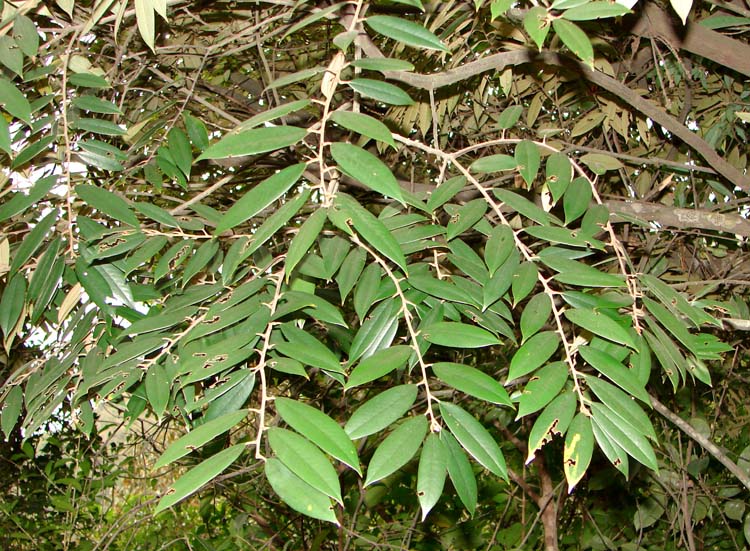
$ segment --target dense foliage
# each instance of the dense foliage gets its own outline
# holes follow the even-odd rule
[[[3,345],[0,427],[5,436],[2,518],[3,541],[17,549],[247,548],[586,549],[741,549],[750,539],[750,515],[744,508],[750,486],[746,332],[750,327],[747,299],[747,123],[750,119],[750,13],[740,1],[692,5],[684,0],[631,6],[597,0],[491,1],[189,2],[178,0],[5,2],[0,31],[0,156],[4,186],[0,207],[0,328]],[[148,479],[134,490],[123,484]]]

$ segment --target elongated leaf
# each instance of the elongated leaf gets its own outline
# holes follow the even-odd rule
[[[288,342],[280,342],[274,347],[278,352],[308,365],[333,372],[343,373],[344,372],[339,360],[331,350],[312,335],[305,331],[298,328],[291,324],[287,324],[282,327],[282,331]]]
[[[286,503],[293,509],[308,516],[333,523],[337,525],[339,524],[333,509],[333,505],[328,496],[313,487],[299,477],[289,469],[278,459],[272,458],[266,461],[264,469],[266,477],[274,490],[282,499]]]
[[[571,51],[588,65],[593,67],[594,54],[591,42],[583,30],[573,23],[564,19],[553,19],[552,25],[555,31],[562,41]]]
[[[286,148],[300,141],[307,133],[306,129],[291,126],[270,127],[256,128],[235,133],[229,133],[218,142],[208,147],[195,161],[230,158],[247,155],[253,155]]]
[[[443,443],[445,449],[447,461],[447,470],[454,487],[462,502],[472,517],[476,509],[478,493],[476,479],[470,463],[465,453],[453,435],[448,431],[441,431],[440,438]]]
[[[22,212],[38,202],[45,197],[50,190],[55,186],[58,180],[58,176],[46,176],[37,180],[27,193],[23,193],[17,192],[12,194],[11,198],[0,206],[0,221],[4,221]]]
[[[528,10],[523,20],[524,28],[535,43],[540,51],[543,47],[544,42],[549,32],[550,28],[549,16],[547,10],[541,6],[535,6]]]
[[[346,433],[336,422],[324,413],[314,407],[286,398],[278,397],[275,401],[276,409],[286,423],[298,432],[316,444],[324,451],[348,465],[361,475],[356,449]]]
[[[128,203],[118,195],[107,190],[96,186],[86,184],[76,185],[76,194],[90,206],[111,217],[124,223],[134,227],[138,227],[139,223],[137,218],[131,209]]]
[[[594,310],[580,309],[569,309],[565,311],[565,315],[572,323],[606,339],[622,344],[631,348],[637,350],[635,342],[629,332],[607,315]]]
[[[443,182],[431,192],[427,203],[427,207],[431,212],[438,208],[454,197],[466,184],[466,178],[462,176],[456,176]]]
[[[269,443],[278,458],[295,474],[312,487],[337,501],[343,505],[341,494],[340,485],[336,471],[327,457],[321,452],[319,448],[303,437],[291,431],[273,426],[267,431]]]
[[[529,434],[528,443],[528,452],[526,464],[530,463],[534,459],[536,452],[552,439],[555,434],[560,435],[564,434],[573,418],[575,414],[576,406],[576,397],[573,392],[568,391],[562,393],[549,404],[539,416],[535,422]]]
[[[23,312],[26,295],[26,279],[21,273],[11,278],[9,282],[3,291],[0,303],[0,328],[7,339],[15,327],[18,322],[20,317]]]
[[[23,386],[17,385],[12,387],[5,397],[0,414],[0,427],[8,440],[11,436],[12,432],[17,423],[23,409],[24,397]]]
[[[219,435],[227,431],[244,419],[247,414],[247,410],[238,410],[212,420],[199,426],[170,444],[170,445],[159,458],[154,465],[153,469],[158,469],[167,465],[181,458],[202,446]]]
[[[352,66],[367,70],[379,71],[383,72],[390,71],[413,71],[415,68],[413,64],[408,61],[394,58],[363,58],[351,62]]]
[[[364,486],[368,486],[388,476],[403,466],[413,458],[420,446],[428,430],[428,420],[423,416],[417,416],[405,421],[383,440],[374,453],[367,469],[367,475]]]
[[[353,440],[375,433],[387,427],[405,414],[415,402],[417,395],[417,386],[409,384],[397,386],[382,392],[366,402],[354,411],[344,428],[349,437]]]
[[[637,403],[622,391],[616,387],[599,378],[589,375],[585,375],[587,384],[600,400],[625,422],[631,425],[639,432],[655,442],[658,440],[652,424],[646,414]]]
[[[344,214],[351,222],[357,232],[361,234],[364,239],[381,253],[398,265],[406,274],[407,270],[406,260],[400,246],[388,229],[373,215],[351,197],[343,193],[339,193],[336,197],[332,210],[336,213]],[[331,218],[331,212],[328,217]]]
[[[593,453],[594,441],[591,419],[582,413],[578,413],[571,422],[566,435],[563,457],[563,463],[564,471],[568,485],[568,492],[570,493],[582,478],[589,467]]]
[[[513,380],[532,372],[546,362],[556,351],[560,343],[560,339],[559,334],[553,331],[547,331],[536,334],[532,337],[516,351],[511,361],[508,376],[508,380]]]
[[[589,346],[580,346],[579,351],[580,356],[598,371],[607,377],[618,386],[633,396],[646,403],[650,403],[649,397],[644,387],[637,379],[636,374],[623,365],[615,358],[605,352]]]
[[[154,511],[154,515],[168,508],[197,491],[204,485],[216,477],[228,467],[241,455],[245,448],[245,444],[237,444],[222,451],[205,460],[179,478],[171,487],[171,492],[161,498]]]
[[[515,170],[518,165],[516,159],[508,155],[502,154],[497,154],[481,158],[473,162],[469,167],[472,172],[484,173],[501,172],[499,171]]]
[[[299,230],[290,243],[285,262],[284,270],[288,279],[299,262],[303,259],[314,242],[318,238],[327,218],[327,209],[323,208],[319,208],[309,216],[307,220],[300,226]]]
[[[15,86],[12,82],[5,78],[0,78],[0,105],[11,115],[31,125],[31,106],[26,98]]]
[[[526,385],[519,401],[517,419],[519,419],[540,410],[553,400],[563,388],[568,378],[568,368],[565,362],[558,361],[543,367],[534,374]]]
[[[344,127],[360,134],[387,144],[396,147],[390,130],[381,122],[374,118],[364,114],[340,110],[332,113],[331,120]],[[334,143],[331,150],[333,157],[339,165],[343,165],[342,161],[337,158],[333,147],[338,148],[341,154],[340,146],[349,144]],[[388,193],[380,192],[386,195],[390,195],[395,198],[399,198]],[[399,193],[401,188],[397,188]],[[347,170],[352,175],[351,171]]]
[[[118,106],[110,101],[91,95],[81,95],[73,98],[71,103],[80,109],[102,114],[122,114],[122,113]]]
[[[629,424],[625,423],[613,412],[608,407],[595,402],[591,404],[592,416],[598,426],[608,435],[610,439],[624,450],[632,457],[644,465],[655,471],[658,471],[658,464],[652,447],[645,437]]]
[[[343,172],[364,184],[375,191],[383,195],[395,198],[402,203],[404,202],[399,184],[388,167],[376,157],[367,151],[355,145],[338,142],[330,145],[332,156]]]
[[[540,155],[538,147],[532,141],[524,140],[516,146],[514,157],[521,175],[526,183],[528,188],[530,189],[537,175],[540,165]]]
[[[358,93],[362,95],[390,105],[401,105],[405,106],[412,105],[414,102],[410,96],[400,88],[392,84],[371,79],[361,78],[356,78],[348,82],[348,85]]]
[[[500,225],[493,228],[485,246],[484,257],[491,276],[505,263],[512,251],[515,245],[514,235],[513,230],[508,226],[504,225]]]
[[[544,226],[549,225],[552,219],[551,215],[521,195],[505,189],[496,188],[492,191],[498,199],[505,203],[520,214]]]
[[[624,4],[600,0],[596,0],[580,6],[573,7],[564,11],[562,17],[570,21],[585,21],[603,18],[609,18],[621,16],[631,12]]]
[[[451,240],[470,228],[480,221],[488,209],[488,205],[484,199],[475,199],[461,206],[452,213],[451,219],[446,228],[446,239]]]
[[[494,439],[478,420],[459,406],[446,402],[440,402],[440,409],[443,419],[451,432],[470,455],[491,472],[507,481],[507,470],[504,457],[499,447]]]
[[[171,387],[171,382],[168,378],[164,367],[160,364],[152,364],[149,368],[145,378],[145,383],[146,395],[153,411],[160,420],[169,402]]]
[[[563,153],[554,153],[547,158],[545,167],[546,173],[546,183],[550,190],[554,202],[558,202],[565,192],[572,179],[572,166],[568,157]]]
[[[447,453],[442,441],[436,433],[430,433],[425,440],[422,450],[418,469],[417,486],[417,494],[421,509],[423,522],[442,494],[447,472]]]
[[[460,391],[491,403],[511,406],[512,404],[505,388],[495,379],[483,372],[473,367],[456,363],[440,362],[432,366],[433,371],[438,378],[445,383]]]
[[[378,351],[361,361],[352,371],[345,386],[346,389],[352,388],[370,382],[404,366],[412,352],[412,347],[404,345],[398,345]]]
[[[500,341],[491,333],[482,328],[462,323],[452,322],[437,322],[424,329],[422,333],[425,339],[429,342],[443,346],[461,348],[480,348],[500,344]]]
[[[404,44],[418,48],[448,52],[448,48],[429,30],[411,21],[393,16],[380,15],[376,16],[371,16],[366,19],[367,25],[377,32]]]
[[[266,179],[246,193],[227,210],[214,231],[214,235],[218,235],[248,220],[269,206],[287,192],[298,180],[304,171],[306,166],[303,162],[286,168]]]
[[[530,299],[524,308],[521,316],[520,325],[521,330],[524,341],[538,332],[546,323],[552,311],[552,304],[549,296],[545,293],[539,293]]]

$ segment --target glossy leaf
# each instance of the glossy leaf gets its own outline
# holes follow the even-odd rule
[[[275,399],[275,405],[279,414],[288,425],[320,447],[325,452],[338,459],[352,468],[361,475],[356,449],[345,431],[330,417],[318,409],[291,399],[279,397]]]
[[[376,80],[363,78],[356,78],[346,83],[355,91],[363,96],[368,97],[387,104],[405,106],[412,105],[414,102],[410,96],[402,89],[392,84]]]
[[[652,447],[648,442],[643,434],[639,433],[636,429],[627,423],[623,423],[621,418],[604,405],[592,402],[591,406],[593,418],[599,427],[608,435],[610,439],[624,450],[632,457],[644,465],[655,471],[658,471],[658,464]]]
[[[566,225],[575,220],[585,213],[588,208],[591,201],[593,192],[590,183],[584,178],[576,178],[570,184],[565,192],[563,204],[565,215],[565,221]]]
[[[310,517],[333,523],[337,525],[339,524],[334,511],[333,506],[328,496],[311,486],[291,471],[279,459],[271,458],[266,461],[264,469],[266,477],[274,490],[285,503],[295,510]]]
[[[245,448],[245,444],[238,444],[225,449],[202,462],[187,472],[171,485],[170,492],[161,498],[154,511],[157,514],[196,492],[204,485],[216,477],[234,462],[241,455]]]
[[[440,402],[440,409],[443,419],[450,430],[464,449],[482,465],[495,475],[507,480],[507,471],[505,460],[499,447],[494,439],[479,421],[459,406],[448,402]]]
[[[284,268],[287,279],[290,277],[294,269],[305,256],[313,244],[318,238],[325,224],[327,217],[327,209],[319,208],[310,215],[300,227],[297,233],[292,239],[287,252]]]
[[[385,143],[395,148],[396,146],[390,131],[382,122],[370,116],[360,113],[338,110],[331,114],[331,120],[336,123],[346,128],[362,135]],[[338,149],[339,154],[351,160],[351,152],[347,155],[345,150],[342,154],[341,145],[347,146],[347,144],[337,142],[331,145],[331,152],[334,158],[339,165],[343,165],[342,161],[337,158],[335,149]],[[385,195],[390,195],[397,199],[399,197],[380,191]],[[400,188],[396,187],[396,189],[400,195]],[[358,151],[357,156],[363,156]],[[373,189],[378,190],[368,184]]]
[[[550,30],[550,25],[548,13],[546,9],[540,6],[533,6],[526,14],[523,20],[524,28],[534,41],[540,51],[543,47],[544,42]]]
[[[352,66],[362,69],[385,72],[390,71],[413,71],[415,68],[413,64],[405,60],[393,58],[363,58],[351,62]]]
[[[618,386],[633,396],[646,403],[650,403],[649,396],[645,389],[638,381],[634,373],[613,357],[605,352],[589,346],[581,346],[578,351],[582,358],[597,370],[608,378]]]
[[[500,225],[493,228],[485,246],[484,257],[491,276],[505,263],[512,251],[515,245],[514,235],[513,230],[508,226],[504,225]]]
[[[149,367],[145,377],[146,396],[154,412],[160,420],[164,412],[169,401],[171,386],[171,382],[167,377],[164,367],[159,364],[154,364]]]
[[[330,145],[331,155],[342,171],[378,193],[395,199],[402,203],[404,202],[399,184],[388,167],[371,153],[355,145],[338,142]]]
[[[462,448],[453,435],[447,431],[441,431],[440,438],[443,443],[446,455],[448,474],[459,497],[466,508],[472,517],[476,509],[478,495],[477,482],[471,464]]]
[[[280,461],[295,474],[312,487],[337,501],[343,505],[341,494],[340,485],[336,471],[327,457],[310,441],[291,431],[273,426],[267,432],[269,444]]]
[[[541,163],[539,150],[536,144],[525,139],[516,146],[514,157],[518,166],[519,172],[527,185],[527,188],[531,188],[538,172]]]
[[[506,390],[501,384],[489,375],[473,367],[461,364],[444,362],[433,363],[432,369],[436,376],[442,381],[455,389],[485,401],[501,405],[512,405]]]
[[[549,364],[541,368],[532,376],[522,392],[518,405],[518,411],[516,419],[520,419],[530,414],[537,412],[549,404],[558,394],[563,388],[568,379],[568,367],[563,361],[557,361]]]
[[[417,385],[400,385],[381,392],[357,408],[352,414],[344,429],[348,436],[353,440],[376,433],[385,428],[403,416],[413,405],[417,396]]]
[[[568,157],[563,153],[554,153],[547,158],[545,166],[546,183],[550,190],[554,202],[558,201],[566,191],[572,179],[572,166]]]
[[[552,24],[555,31],[562,41],[571,51],[588,65],[593,67],[594,54],[592,44],[588,37],[581,28],[567,20],[558,18],[553,20]]]
[[[308,332],[298,328],[291,324],[287,324],[282,327],[283,336],[287,339],[287,342],[280,342],[276,344],[275,349],[282,354],[308,365],[333,372],[343,373],[343,369],[336,355],[326,346]]]
[[[628,331],[611,318],[605,314],[594,310],[582,309],[567,309],[564,314],[572,323],[595,334],[618,343],[629,347],[633,349],[637,348],[635,342]]]
[[[111,217],[124,223],[134,227],[138,227],[139,223],[137,218],[131,209],[128,203],[118,195],[107,190],[96,186],[86,184],[82,184],[75,187],[78,196],[90,206]]]
[[[508,155],[502,154],[497,154],[480,158],[472,163],[469,168],[473,172],[484,173],[501,172],[499,171],[515,170],[518,165],[516,159]]]
[[[380,350],[364,359],[352,370],[344,388],[348,389],[365,384],[384,376],[389,373],[404,366],[412,352],[412,347],[404,345],[399,345]]]
[[[418,24],[398,17],[383,15],[369,17],[365,20],[368,26],[377,32],[404,44],[418,48],[448,52],[448,48],[430,31]]]
[[[553,331],[546,331],[536,334],[525,342],[515,353],[511,361],[508,376],[508,380],[513,380],[528,374],[532,372],[546,362],[555,352],[560,344],[560,339],[559,334]]]
[[[630,424],[640,433],[656,442],[657,437],[652,424],[647,415],[635,401],[621,390],[605,381],[599,378],[589,375],[585,375],[586,381],[588,385],[594,393],[606,406],[626,423]]]
[[[420,446],[428,430],[428,420],[423,416],[418,416],[406,420],[387,436],[374,452],[367,469],[367,475],[364,486],[368,486],[388,476],[398,470],[413,458]]]
[[[545,293],[539,293],[530,299],[524,308],[520,320],[520,326],[523,338],[524,342],[539,331],[547,322],[552,311],[552,304],[549,296]]]
[[[422,333],[425,339],[429,342],[443,346],[461,348],[478,348],[500,344],[499,340],[489,332],[481,328],[463,323],[451,322],[437,322],[426,328]]]
[[[422,513],[422,521],[425,520],[430,511],[441,497],[447,472],[447,453],[443,443],[437,434],[431,432],[425,440],[422,448],[418,470],[417,481],[417,494]]]

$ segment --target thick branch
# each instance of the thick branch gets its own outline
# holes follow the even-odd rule
[[[744,218],[738,214],[725,214],[695,209],[678,208],[666,205],[636,201],[632,202],[620,201],[605,201],[604,203],[610,211],[610,218],[612,222],[629,222],[634,218],[647,222],[656,222],[662,226],[683,229],[699,229],[725,232],[750,238],[750,220]]]
[[[672,423],[689,437],[700,445],[711,455],[726,467],[737,479],[741,483],[750,491],[750,476],[711,441],[700,433],[688,423],[673,412],[652,395],[649,396],[655,410]]]

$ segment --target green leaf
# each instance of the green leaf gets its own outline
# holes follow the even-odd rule
[[[624,5],[619,3],[602,0],[595,0],[584,5],[573,7],[562,12],[562,18],[572,21],[586,21],[604,18],[611,18],[625,15],[632,12]]]
[[[491,276],[505,263],[515,246],[515,240],[513,231],[508,225],[498,225],[493,228],[485,245],[484,258]]]
[[[334,214],[338,212],[346,216],[359,234],[380,253],[384,255],[395,263],[406,273],[407,269],[406,260],[400,246],[388,229],[378,219],[351,197],[343,193],[338,193],[333,206]]]
[[[390,105],[400,105],[405,106],[412,105],[414,102],[410,96],[400,88],[392,84],[371,79],[361,78],[355,78],[347,83],[354,91],[362,95]]]
[[[430,511],[441,497],[447,472],[447,453],[442,441],[436,433],[430,433],[425,440],[422,448],[418,470],[417,483],[417,494],[422,513],[422,521],[424,521]]]
[[[334,122],[348,129],[360,134],[387,144],[396,147],[390,129],[377,119],[364,114],[340,110],[332,113],[330,119]],[[342,165],[343,161],[337,158],[337,154],[334,150],[335,147],[339,150],[339,154],[346,158],[347,161],[357,161],[357,159],[352,159],[353,151],[342,151],[341,145],[348,145],[352,148],[349,144],[335,143],[331,145],[331,153],[338,164]],[[389,193],[380,192],[386,195],[392,195]],[[398,192],[400,195],[400,187],[397,187]],[[390,171],[385,167],[391,177]],[[345,169],[351,174],[351,170]],[[360,157],[361,153],[357,152]],[[374,189],[378,189],[371,186]]]
[[[485,214],[488,208],[487,202],[484,199],[478,198],[462,205],[453,212],[450,220],[446,228],[446,239],[450,241],[479,222]]]
[[[404,366],[412,352],[412,347],[405,345],[398,345],[378,351],[361,361],[351,372],[344,389],[348,389],[368,383]]]
[[[7,122],[5,116],[0,116],[0,149],[8,154],[8,156],[12,156],[13,152],[11,143],[10,130]]]
[[[543,6],[533,6],[526,14],[523,21],[524,28],[529,35],[534,41],[541,52],[544,42],[550,30],[550,24],[548,12]]]
[[[234,462],[244,451],[246,444],[242,443],[227,448],[207,459],[187,472],[171,485],[170,492],[161,498],[154,511],[154,515],[168,508],[197,491],[204,485],[216,477]]]
[[[404,202],[398,182],[388,167],[371,153],[357,146],[346,143],[337,142],[330,145],[331,155],[342,171],[371,189],[385,196],[391,197],[404,204]]]
[[[25,96],[17,89],[13,83],[5,78],[0,78],[0,103],[9,114],[31,125],[31,107]]]
[[[465,450],[483,466],[491,472],[507,481],[507,469],[502,452],[494,439],[478,420],[459,406],[446,402],[440,402],[440,409],[443,419],[450,430]]]
[[[610,155],[597,153],[589,153],[580,157],[580,161],[591,169],[595,174],[602,175],[608,171],[612,171],[621,169],[625,166],[620,161]]]
[[[539,331],[546,323],[552,311],[552,303],[549,296],[544,291],[532,297],[523,309],[520,321],[520,326],[524,342]]]
[[[549,404],[539,416],[532,427],[528,439],[528,452],[526,464],[530,463],[534,459],[536,452],[552,439],[555,434],[562,435],[567,429],[575,414],[577,401],[574,393],[569,391],[562,393]]]
[[[101,119],[87,118],[77,119],[71,126],[72,127],[86,132],[90,132],[106,136],[121,136],[126,133],[126,129],[119,125],[111,121]]]
[[[310,517],[330,522],[337,525],[339,524],[333,509],[333,505],[328,496],[313,487],[296,475],[279,460],[271,457],[266,461],[264,469],[266,477],[274,490],[285,503],[295,510]]]
[[[16,43],[25,56],[29,57],[33,57],[37,55],[39,47],[39,34],[33,21],[28,17],[18,13],[14,18],[13,33]]]
[[[282,328],[283,333],[288,342],[280,342],[275,345],[275,350],[304,364],[333,372],[342,373],[344,372],[339,360],[331,350],[312,335],[305,331],[296,327],[292,324],[285,324]]]
[[[560,273],[554,279],[563,283],[585,287],[625,287],[625,280],[619,275],[603,272],[592,267],[577,261],[540,255],[543,262]]]
[[[405,421],[386,437],[374,452],[367,469],[367,475],[364,486],[368,486],[388,476],[409,462],[418,450],[428,430],[428,420],[423,416],[416,416]]]
[[[327,217],[327,209],[323,208],[319,208],[308,217],[300,227],[297,233],[292,239],[287,252],[284,269],[288,281],[294,269],[305,256],[312,245],[319,236],[325,224]]]
[[[335,469],[327,457],[310,441],[291,431],[273,426],[267,432],[269,444],[280,461],[295,474],[312,487],[337,501],[343,505],[339,480]]]
[[[204,242],[189,259],[187,264],[184,268],[182,278],[183,286],[187,286],[195,275],[202,271],[215,256],[219,249],[219,241],[214,238]]]
[[[435,189],[431,191],[427,203],[427,207],[430,212],[434,212],[438,208],[454,197],[457,193],[461,191],[466,184],[466,178],[462,176],[457,176],[444,181],[435,188]]]
[[[80,95],[82,96],[77,96],[72,99],[72,104],[79,108],[84,110],[102,114],[122,114],[122,113],[118,106],[111,101],[91,95]]]
[[[600,400],[625,422],[632,426],[640,433],[656,442],[657,437],[653,427],[648,417],[638,404],[621,390],[607,382],[591,375],[584,375],[587,383],[589,387]]]
[[[508,155],[502,154],[496,154],[480,158],[473,162],[468,168],[473,172],[484,173],[488,173],[512,170],[516,170],[518,166],[516,159]]]
[[[394,16],[379,15],[369,17],[365,20],[368,26],[377,32],[404,44],[415,47],[430,50],[436,50],[445,52],[449,51],[439,38],[430,31],[417,23]]]
[[[229,133],[220,140],[207,148],[195,161],[200,161],[208,159],[220,159],[259,154],[286,148],[298,142],[307,134],[307,130],[292,126],[276,126],[250,129],[235,133]]]
[[[264,180],[249,191],[238,200],[225,212],[215,230],[213,235],[218,235],[248,220],[262,211],[284,195],[300,178],[306,166],[303,162],[285,168]]]
[[[592,45],[588,37],[582,29],[573,23],[564,19],[553,19],[552,25],[555,31],[562,41],[571,51],[588,65],[593,68],[594,53]]]
[[[238,133],[257,127],[273,120],[278,119],[295,112],[302,110],[311,104],[310,100],[306,99],[302,99],[279,105],[279,106],[263,111],[242,122],[233,132]]]
[[[621,418],[604,405],[595,402],[590,405],[592,412],[592,419],[609,437],[615,443],[636,460],[653,470],[658,472],[658,464],[652,447],[646,438],[633,427],[626,423],[622,423]]]
[[[145,377],[145,383],[146,395],[150,404],[152,409],[160,420],[169,402],[171,387],[171,382],[168,378],[164,366],[157,364],[151,364]]]
[[[186,134],[180,128],[174,127],[168,132],[168,147],[177,167],[181,170],[184,175],[189,177],[193,159],[192,154],[192,148],[189,140]]]
[[[342,3],[335,3],[312,13],[303,18],[288,29],[282,37],[282,40],[290,35],[295,33],[300,30],[305,28],[319,20],[340,9],[341,9]]]
[[[209,146],[208,132],[204,122],[186,112],[183,112],[183,118],[190,141],[198,150],[203,151]]]
[[[480,348],[500,344],[500,341],[491,333],[481,328],[463,323],[453,322],[437,322],[426,328],[422,332],[425,339],[431,343],[453,348]]]
[[[506,390],[501,384],[489,375],[473,367],[461,364],[445,362],[439,362],[432,365],[433,372],[440,380],[458,390],[482,400],[500,405],[512,405]]]
[[[547,226],[551,223],[552,219],[551,215],[527,199],[518,194],[505,189],[495,188],[492,190],[496,197],[520,214],[534,221],[543,226]]]
[[[0,62],[14,73],[23,78],[23,74],[24,56],[14,39],[6,34],[0,37]]]
[[[443,443],[446,453],[448,474],[459,497],[466,508],[472,517],[476,509],[478,494],[476,479],[470,463],[465,453],[455,438],[447,431],[441,431],[440,438]]]
[[[575,220],[585,213],[589,206],[593,194],[591,184],[584,178],[577,178],[570,183],[565,193],[563,204],[565,215],[565,223],[566,225]]]
[[[595,439],[601,451],[605,455],[615,468],[624,474],[626,478],[629,477],[629,461],[628,456],[624,450],[608,436],[598,424],[596,419],[592,417],[592,428]]]
[[[98,89],[108,89],[112,87],[106,79],[99,75],[91,73],[78,73],[70,76],[68,80],[73,86],[80,87]]]
[[[24,396],[23,387],[20,385],[15,385],[9,390],[4,399],[2,409],[0,412],[0,427],[5,435],[6,439],[10,439],[13,430],[17,423],[23,408]]]
[[[563,388],[568,379],[568,368],[566,362],[559,361],[548,364],[537,371],[530,379],[524,389],[519,401],[518,408],[517,420],[540,410],[549,404],[558,394]]]
[[[349,437],[353,440],[376,433],[385,428],[403,416],[412,406],[417,398],[417,385],[408,384],[394,387],[382,392],[366,402],[354,411],[344,428]]]
[[[346,433],[336,422],[320,410],[305,404],[287,398],[277,397],[274,403],[279,414],[286,423],[318,446],[324,451],[343,462],[361,475],[356,449]]]
[[[342,304],[343,304],[346,298],[357,283],[364,268],[366,260],[366,252],[360,248],[353,248],[347,255],[338,272],[335,278],[336,283],[337,283]]]
[[[362,69],[385,72],[392,71],[414,71],[415,68],[413,64],[407,61],[393,58],[363,58],[351,62],[352,66]]]
[[[103,188],[92,185],[84,184],[79,184],[75,189],[78,196],[91,207],[95,208],[102,213],[133,227],[139,227],[139,223],[137,218],[131,209],[128,203],[118,195]]]
[[[564,314],[572,323],[597,335],[615,342],[629,347],[637,351],[637,347],[629,332],[607,315],[598,311],[585,309],[576,309],[567,309]]]
[[[514,157],[517,164],[519,172],[526,183],[528,189],[530,189],[537,175],[541,163],[539,150],[536,144],[525,139],[516,146]]]
[[[10,199],[0,206],[0,221],[5,221],[23,212],[28,208],[35,205],[46,196],[53,187],[57,184],[58,178],[56,175],[39,178],[28,191],[28,193],[18,192],[13,193]]]
[[[361,357],[368,357],[377,351],[390,346],[397,331],[400,314],[400,303],[396,298],[385,301],[376,307],[372,314],[362,325],[353,339],[349,353],[350,362],[354,362]],[[365,273],[372,273],[375,271],[365,270]]]
[[[2,293],[2,297],[0,300],[0,328],[7,340],[13,330],[18,322],[23,312],[25,300],[26,286],[26,280],[23,274],[17,274],[11,278]]]
[[[609,354],[605,352],[589,346],[582,346],[577,350],[583,359],[601,373],[607,377],[618,386],[630,394],[646,403],[650,403],[649,397],[643,385],[641,385],[634,372],[630,370]]]
[[[560,338],[559,334],[553,331],[546,331],[536,334],[529,339],[517,350],[512,359],[509,369],[508,380],[511,381],[532,372],[546,362],[556,351],[560,344]]]
[[[538,281],[538,269],[535,263],[527,261],[520,264],[516,269],[513,275],[512,286],[511,288],[514,301],[514,306],[521,302],[534,288]]]
[[[584,475],[590,464],[593,453],[594,441],[591,419],[582,413],[578,413],[571,422],[566,435],[563,457],[563,463],[564,471],[568,485],[568,492],[571,492]]]
[[[546,159],[546,183],[549,188],[555,203],[562,197],[571,181],[572,177],[572,166],[568,157],[563,153],[554,153]]]

